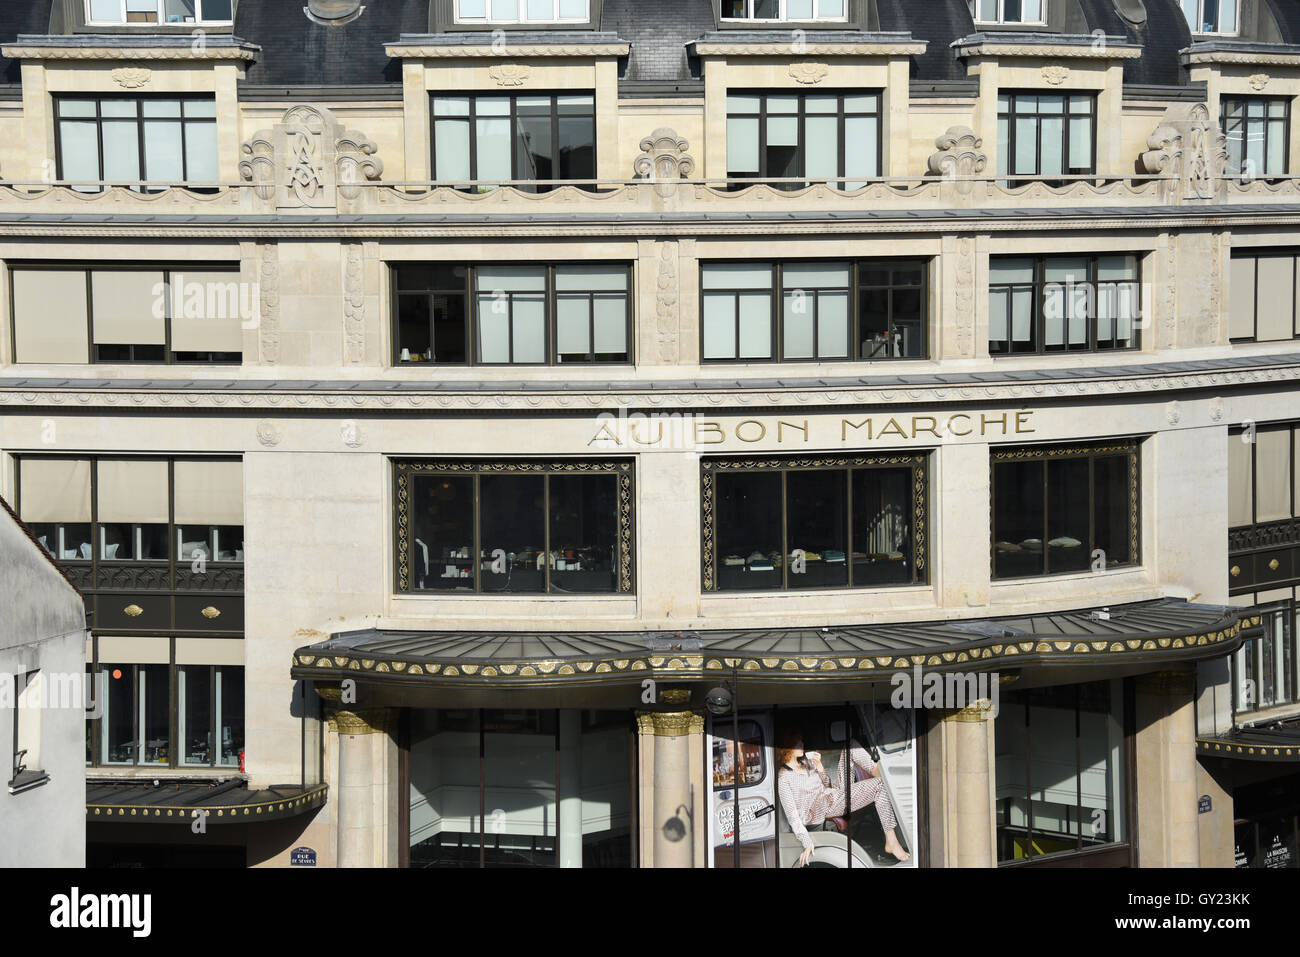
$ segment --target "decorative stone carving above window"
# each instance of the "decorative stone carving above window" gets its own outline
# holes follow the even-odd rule
[[[953,126],[935,140],[938,151],[930,156],[927,161],[928,173],[932,175],[956,178],[974,177],[983,172],[987,164],[987,156],[982,150],[983,140],[967,126]],[[964,183],[965,188],[970,189],[970,183]]]
[[[144,67],[125,67],[111,71],[110,76],[115,83],[125,89],[139,89],[148,85],[152,76],[152,71]]]
[[[829,73],[829,69],[826,64],[818,63],[798,63],[791,66],[788,71],[789,76],[797,82],[804,85],[814,85],[823,81]]]
[[[1159,125],[1148,138],[1148,149],[1139,159],[1140,172],[1153,175],[1162,174],[1176,178],[1178,190],[1185,199],[1209,199],[1213,197],[1225,171],[1227,158],[1226,138],[1212,121],[1206,103],[1170,105]]]
[[[695,168],[695,161],[687,152],[690,143],[670,128],[660,127],[640,142],[641,153],[634,162],[635,175],[639,178],[652,180],[656,185],[656,192],[663,196],[670,196],[675,190],[674,181],[689,177]]]
[[[1044,66],[1041,71],[1044,81],[1051,85],[1060,85],[1065,82],[1069,75],[1069,69],[1062,66]]]
[[[360,182],[379,180],[383,171],[383,162],[375,156],[377,146],[361,133],[346,130],[327,108],[298,105],[287,110],[279,122],[269,130],[259,131],[242,146],[243,158],[239,165],[241,178],[256,185],[256,196],[265,201],[274,200],[279,208],[332,208],[337,206],[340,194],[344,199],[355,199],[361,192]]]
[[[519,87],[524,85],[530,76],[531,69],[528,65],[512,64],[493,65],[489,70],[489,77],[500,87]]]
[[[1251,75],[1247,78],[1252,88],[1257,91],[1262,91],[1267,86],[1271,79],[1269,75],[1265,73],[1257,73]]]

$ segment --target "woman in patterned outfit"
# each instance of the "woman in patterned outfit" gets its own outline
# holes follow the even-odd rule
[[[796,736],[777,750],[778,770],[777,788],[782,805],[792,830],[804,848],[799,859],[799,866],[805,866],[813,856],[815,848],[806,828],[819,826],[827,819],[846,814],[844,785],[842,775],[850,760],[868,776],[862,780],[853,782],[850,789],[852,810],[856,812],[874,803],[884,831],[886,851],[902,862],[911,857],[902,847],[895,834],[896,820],[879,767],[856,741],[841,752],[839,767],[841,780],[833,782],[824,767],[819,752],[805,752],[802,739]]]

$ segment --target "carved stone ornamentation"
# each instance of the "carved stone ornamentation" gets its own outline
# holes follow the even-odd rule
[[[1247,78],[1250,85],[1256,91],[1262,91],[1267,86],[1271,79],[1270,75],[1263,73],[1257,73],[1251,75]]]
[[[987,167],[987,156],[982,150],[983,140],[967,126],[953,126],[934,140],[938,151],[930,156],[927,161],[928,174],[957,179],[968,179],[979,175]],[[969,191],[972,184],[968,181],[959,184],[963,191]]]
[[[1068,77],[1070,72],[1067,67],[1056,65],[1051,65],[1042,67],[1041,74],[1044,81],[1051,85],[1058,86],[1064,83]]]
[[[283,440],[283,431],[277,423],[271,420],[263,420],[257,424],[256,433],[259,443],[265,447],[272,448],[278,445]]]
[[[810,62],[792,64],[788,71],[788,75],[798,83],[804,85],[814,85],[823,81],[829,73],[827,64]]]
[[[1166,406],[1166,421],[1171,426],[1177,426],[1180,422],[1182,418],[1181,408],[1178,400],[1170,401]]]
[[[125,89],[139,89],[147,85],[151,81],[152,71],[144,67],[123,67],[111,71],[110,76],[115,83]]]
[[[242,147],[243,158],[239,165],[241,179],[255,184],[256,196],[267,201],[274,199],[279,208],[335,208],[340,194],[346,199],[354,199],[360,192],[359,182],[379,180],[384,165],[375,155],[377,146],[362,134],[346,130],[328,109],[298,104],[287,111],[272,129],[257,131]]]
[[[657,194],[666,197],[675,193],[675,181],[689,177],[695,170],[695,161],[687,152],[689,144],[685,138],[679,137],[672,128],[660,127],[640,142],[641,153],[633,163],[636,177],[654,181]]]
[[[531,73],[531,69],[528,65],[507,63],[494,65],[488,69],[489,76],[499,87],[520,87],[526,83]]]
[[[1217,423],[1222,422],[1225,414],[1224,402],[1221,397],[1215,397],[1210,404],[1210,417],[1213,422]]]
[[[365,296],[362,248],[360,244],[350,244],[347,248],[347,257],[344,274],[345,344],[345,365],[360,365],[364,362],[365,344]]]
[[[259,351],[263,364],[276,364],[279,360],[280,337],[279,314],[279,284],[278,243],[261,243],[261,255],[258,269],[259,299],[261,310],[259,325]]]
[[[677,345],[679,290],[677,263],[678,259],[678,245],[675,241],[660,244],[656,285],[656,336],[660,357],[666,363],[674,363],[678,360]]]
[[[973,357],[975,314],[975,273],[974,238],[967,235],[957,238],[957,253],[955,285],[956,343],[957,355],[963,358]]]
[[[1152,134],[1148,138],[1148,150],[1140,156],[1139,165],[1141,172],[1153,175],[1165,175],[1181,183],[1180,191],[1184,198],[1210,199],[1214,196],[1216,185],[1224,174],[1227,159],[1226,138],[1211,121],[1209,111],[1205,103],[1171,105]]]

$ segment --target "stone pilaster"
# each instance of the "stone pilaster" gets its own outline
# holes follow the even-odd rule
[[[397,863],[392,858],[392,823],[389,812],[388,789],[395,780],[389,752],[395,748],[393,733],[396,727],[396,712],[390,709],[372,709],[364,711],[338,710],[329,717],[330,730],[336,734],[338,760],[337,785],[333,791],[335,803],[334,814],[337,825],[337,844],[336,859],[338,867],[374,867],[393,866]]]
[[[991,867],[996,866],[993,806],[994,798],[994,721],[990,702],[983,699],[962,710],[948,714],[930,730],[929,762],[931,815],[930,867]]]
[[[1197,766],[1195,744],[1194,674],[1190,672],[1160,672],[1139,677],[1136,681],[1136,732],[1137,862],[1140,867],[1196,867],[1200,863],[1197,811]]]
[[[700,780],[693,780],[692,769],[702,762],[704,717],[692,711],[643,713],[638,715],[638,741],[642,757],[643,779],[641,789],[641,842],[643,867],[669,868],[703,866],[700,833],[704,826],[704,797]]]

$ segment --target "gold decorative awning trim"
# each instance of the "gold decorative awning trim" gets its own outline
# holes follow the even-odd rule
[[[1300,744],[1279,744],[1275,745],[1255,744],[1242,744],[1220,739],[1197,737],[1196,742],[1197,751],[1203,756],[1233,758],[1248,758],[1258,760],[1300,760]]]
[[[86,817],[91,820],[122,820],[188,824],[196,811],[206,811],[208,823],[246,823],[252,820],[292,816],[325,805],[329,785],[320,784],[291,797],[281,797],[242,804],[210,804],[188,805],[160,804],[114,804],[110,802],[86,803]]]
[[[1066,638],[1020,635],[961,650],[879,654],[843,653],[820,655],[731,655],[724,653],[654,653],[546,660],[496,661],[421,661],[355,656],[343,650],[325,655],[302,648],[294,655],[292,673],[295,678],[338,678],[362,675],[364,680],[481,688],[486,686],[543,688],[564,685],[639,683],[648,678],[671,681],[697,680],[738,671],[748,680],[764,678],[794,681],[888,680],[893,673],[919,667],[939,671],[962,670],[982,672],[1037,663],[1100,662],[1128,659],[1159,660],[1189,660],[1217,656],[1231,650],[1243,630],[1261,627],[1261,616],[1244,616],[1220,629],[1187,635],[1138,637],[1074,636]]]

